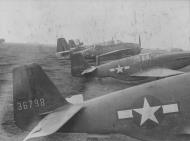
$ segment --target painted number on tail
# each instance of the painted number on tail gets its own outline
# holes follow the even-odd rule
[[[25,110],[38,107],[45,107],[45,99],[44,98],[40,98],[40,99],[29,100],[20,102],[17,102],[17,110],[22,111],[20,110]]]

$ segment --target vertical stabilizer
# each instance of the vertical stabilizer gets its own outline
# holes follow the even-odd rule
[[[15,68],[13,71],[13,91],[14,113],[14,120],[15,118],[16,125],[22,129],[30,129],[34,121],[37,122],[39,121],[40,115],[48,113],[55,109],[68,103],[61,95],[57,88],[55,86],[44,72],[40,66],[36,64],[32,64],[30,65],[26,65],[19,67]]]
[[[84,56],[80,53],[73,53],[71,56],[71,72],[73,76],[81,76],[81,73],[85,70],[89,68],[90,68],[90,66],[86,60],[85,60]]]
[[[70,48],[76,48],[76,44],[75,44],[74,40],[69,40],[69,44]]]
[[[57,41],[57,52],[60,52],[70,50],[69,45],[68,46],[67,42],[65,38],[58,38]]]

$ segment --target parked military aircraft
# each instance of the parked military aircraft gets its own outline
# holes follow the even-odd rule
[[[188,65],[190,65],[190,52],[171,52],[169,53],[157,54],[157,56],[154,52],[153,54],[149,53],[141,54],[117,60],[104,64],[97,66],[91,66],[87,63],[82,55],[77,53],[78,54],[73,54],[71,57],[71,72],[73,76],[77,76],[96,77],[100,78],[107,77],[111,77],[122,80],[133,82],[138,82],[151,79],[156,79],[166,77],[183,73],[183,72],[176,70],[182,68]]]
[[[190,104],[190,97],[189,93],[190,89],[190,73],[175,76],[151,82],[108,94],[100,97],[89,100],[79,104],[72,104],[65,100],[61,95],[58,90],[43,71],[39,65],[34,64],[30,65],[27,65],[16,68],[13,72],[13,91],[14,113],[15,124],[23,130],[32,129],[31,131],[24,140],[25,141],[32,138],[47,136],[56,132],[73,133],[104,134],[118,133],[142,140],[151,141],[182,141],[190,140]]]
[[[84,50],[78,51],[78,53],[80,52],[86,58],[90,59],[94,59],[97,55],[98,56],[100,60],[101,57],[101,60],[108,60],[118,59],[120,58],[129,56],[139,54],[141,50],[141,41],[139,36],[139,44],[133,43],[125,43],[121,42],[109,45],[95,45],[91,47]]]
[[[65,46],[65,42],[63,41],[66,39],[59,38],[57,41],[57,46],[52,44],[47,44],[31,43],[23,43],[19,42],[21,43],[17,42],[6,42],[5,39],[0,39],[0,48],[16,47],[27,47],[34,48],[32,47],[37,47],[41,48],[39,47],[44,47],[57,48],[57,51],[63,50],[62,49],[63,46],[66,47],[66,49],[74,49],[76,46],[74,41],[73,40],[69,40],[69,44],[68,48],[67,46]],[[84,49],[83,47],[82,49]],[[66,43],[67,45],[67,42]]]
[[[97,55],[100,61],[117,59],[133,55],[139,54],[141,50],[141,45],[140,36],[139,38],[139,44],[133,43],[126,43],[120,42],[112,44],[104,44],[106,45],[98,44],[89,46],[85,46],[79,45],[80,46],[75,46],[75,48],[70,48],[71,45],[67,44],[66,40],[63,38],[59,38],[57,42],[57,51],[56,55],[60,57],[67,58],[71,57],[70,56],[70,53],[76,52],[80,52],[86,59],[96,59]]]
[[[173,52],[182,52],[183,50],[184,49],[176,48],[171,48],[170,51]]]
[[[68,42],[64,39],[66,38],[58,38],[57,41],[57,49],[56,56],[61,57],[68,58],[70,57],[70,53],[74,51],[78,51],[86,49],[85,48],[85,47],[82,46],[82,44],[76,45],[74,41],[73,40],[69,40],[69,43],[66,43]]]

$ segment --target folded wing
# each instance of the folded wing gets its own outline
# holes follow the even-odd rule
[[[97,65],[101,64],[99,63],[103,61],[112,60],[119,59],[131,56],[130,53],[131,53],[131,49],[120,49],[122,50],[117,50],[111,51],[107,53],[100,55],[96,57],[96,65]]]

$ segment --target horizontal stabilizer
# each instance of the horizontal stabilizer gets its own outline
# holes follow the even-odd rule
[[[67,50],[67,51],[58,52],[56,53],[56,57],[58,57],[60,59],[70,59],[70,56],[71,50]]]
[[[80,104],[84,102],[84,98],[82,94],[76,94],[78,95],[74,95],[68,98],[65,99],[70,103],[75,104]]]
[[[82,75],[83,75],[93,72],[97,69],[95,66],[91,66],[91,67],[84,70],[81,74]]]
[[[59,108],[54,111],[53,111],[40,121],[36,127],[30,132],[24,140],[25,141],[32,138],[41,137],[49,135],[56,132],[58,130],[78,112],[83,108],[83,105],[76,105],[68,104],[70,105],[66,105]]]
[[[143,77],[165,77],[181,74],[185,72],[183,72],[174,70],[166,68],[153,68],[155,69],[150,69],[145,71],[139,72],[132,75],[130,76]]]
[[[60,57],[70,55],[71,51],[72,50],[67,50],[65,51],[61,51],[56,53],[56,56],[58,57],[62,56]]]
[[[121,59],[122,58],[132,56],[130,54],[130,50],[132,49],[122,49],[120,50],[116,50],[103,54],[96,57],[96,65],[99,65],[101,61],[113,60],[117,59]]]

